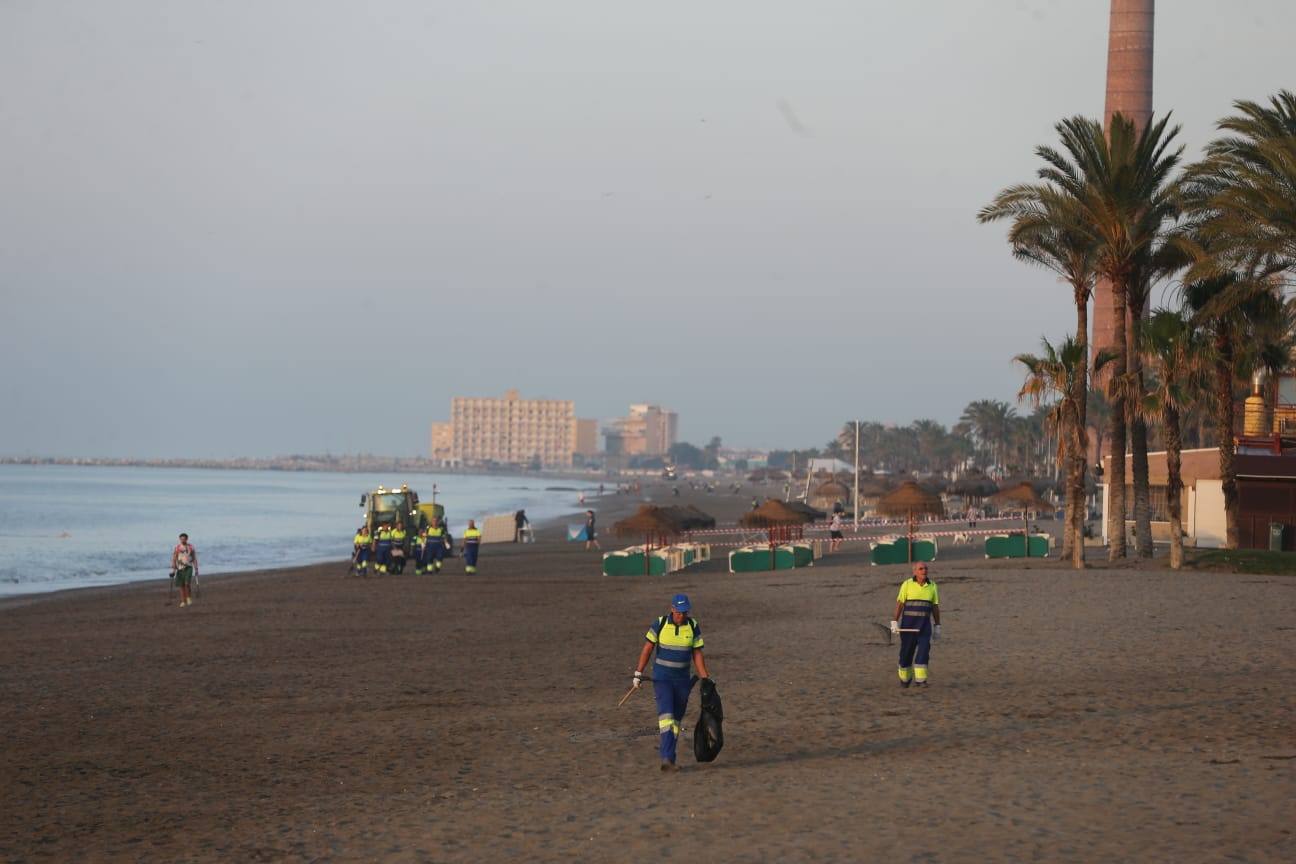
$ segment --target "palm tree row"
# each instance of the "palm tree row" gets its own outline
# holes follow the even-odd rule
[[[1180,128],[1169,126],[1169,114],[1139,130],[1131,120],[1115,114],[1107,131],[1098,121],[1076,116],[1056,124],[1061,148],[1042,146],[1035,151],[1043,163],[1035,182],[1009,186],[978,214],[979,222],[1009,221],[1008,239],[1015,258],[1052,270],[1069,285],[1076,308],[1076,333],[1055,347],[1045,340],[1043,354],[1018,356],[1028,375],[1020,397],[1045,405],[1068,476],[1066,546],[1076,566],[1083,567],[1083,505],[1089,429],[1090,381],[1103,386],[1110,408],[1105,438],[1110,447],[1108,530],[1110,559],[1126,556],[1126,450],[1132,451],[1133,509],[1137,552],[1148,557],[1152,552],[1148,451],[1149,421],[1163,439],[1171,467],[1166,499],[1172,524],[1180,519],[1178,461],[1184,417],[1209,409],[1219,450],[1229,549],[1238,546],[1237,495],[1233,468],[1233,408],[1238,381],[1256,367],[1279,373],[1290,365],[1293,334],[1290,302],[1283,306],[1284,279],[1296,271],[1296,96],[1284,90],[1265,105],[1238,101],[1237,114],[1220,121],[1221,137],[1210,143],[1203,160],[1178,172],[1184,147],[1175,145]],[[1095,355],[1087,345],[1088,303],[1099,281],[1111,285],[1113,342]],[[1154,286],[1166,279],[1178,279],[1183,309],[1146,314]],[[1172,564],[1183,561],[1178,535],[1172,537]],[[1211,384],[1208,397],[1201,389],[1207,370]]]

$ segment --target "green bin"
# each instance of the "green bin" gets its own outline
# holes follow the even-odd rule
[[[1283,548],[1283,538],[1284,524],[1280,523],[1270,523],[1269,528],[1269,543],[1268,547],[1270,551],[1280,552]]]

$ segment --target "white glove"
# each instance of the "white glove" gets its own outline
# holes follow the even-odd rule
[[[937,624],[934,627],[932,636],[933,640],[938,640],[941,635],[941,625]]]
[[[899,622],[893,619],[890,623],[890,629],[892,634],[898,635],[899,631]]]
[[[642,680],[642,672],[636,671],[633,676],[633,680],[632,684],[633,688],[637,689],[641,686]]]

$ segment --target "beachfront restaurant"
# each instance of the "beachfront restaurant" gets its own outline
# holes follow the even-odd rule
[[[1296,551],[1296,451],[1280,448],[1270,451],[1249,447],[1242,441],[1233,459],[1239,502],[1239,547],[1246,549],[1270,549],[1272,526],[1280,526],[1280,548],[1286,551]],[[1226,522],[1218,448],[1183,450],[1181,512],[1185,545],[1203,548],[1222,548],[1226,541]],[[1148,453],[1153,540],[1157,543],[1169,543],[1168,482],[1166,452]],[[1126,532],[1132,543],[1133,519],[1132,457],[1126,456]],[[1102,505],[1102,540],[1107,543],[1107,514],[1110,503],[1109,485],[1103,482],[1100,486]],[[1110,477],[1110,457],[1103,457],[1103,478]]]

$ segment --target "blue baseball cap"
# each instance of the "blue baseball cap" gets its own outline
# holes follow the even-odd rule
[[[688,596],[683,593],[677,593],[672,599],[671,604],[672,610],[684,613],[690,611],[691,605]]]

